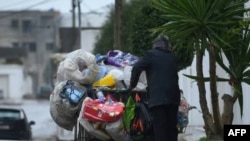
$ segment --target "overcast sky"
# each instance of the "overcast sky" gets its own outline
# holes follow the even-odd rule
[[[72,8],[71,0],[0,0],[1,6],[0,4],[0,9],[1,11],[12,10],[48,10],[53,9],[61,12],[62,13],[70,13],[70,11]],[[104,13],[104,14],[109,11],[108,5],[113,5],[115,0],[80,0],[81,4],[81,9],[82,13],[95,12],[100,13]],[[76,10],[77,12],[77,7]],[[79,0],[75,0],[77,1]]]

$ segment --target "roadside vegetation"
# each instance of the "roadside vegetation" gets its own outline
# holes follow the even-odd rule
[[[234,114],[233,110],[234,104],[238,101],[241,111],[241,116],[243,113],[243,98],[242,83],[250,84],[250,48],[249,50],[250,39],[249,28],[250,22],[248,14],[250,9],[243,6],[249,0],[221,0],[217,1],[209,0],[131,0],[128,2],[124,2],[122,14],[122,51],[129,52],[138,56],[142,56],[144,51],[151,48],[151,41],[159,34],[165,34],[169,36],[173,43],[173,50],[181,61],[180,70],[190,66],[195,56],[197,76],[184,75],[187,77],[196,81],[198,86],[200,103],[203,116],[205,132],[208,140],[219,140],[223,139],[223,124],[232,124]],[[109,17],[104,26],[95,48],[94,53],[99,53],[104,54],[108,51],[113,49],[113,39],[114,9],[111,9]],[[222,97],[219,97],[217,82],[224,82],[229,84],[228,88],[233,90],[233,94],[228,94],[224,93]],[[204,76],[203,69],[203,58],[206,52],[209,57],[209,76]],[[217,64],[228,74],[228,78],[223,78],[216,73]],[[220,112],[219,98],[223,98],[223,110]],[[205,83],[209,83],[210,93],[207,93]],[[208,103],[206,97],[208,94],[211,98],[211,103]],[[210,109],[207,105],[212,105]]]

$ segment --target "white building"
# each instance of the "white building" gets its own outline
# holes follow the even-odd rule
[[[184,91],[184,95],[191,106],[196,106],[198,110],[192,109],[189,113],[189,125],[192,126],[199,126],[204,125],[204,122],[202,116],[199,100],[199,95],[197,83],[196,81],[186,77],[183,74],[191,75],[196,76],[196,59],[194,59],[192,65],[179,73],[179,80],[180,88]],[[239,106],[238,101],[234,104],[234,117],[233,124],[250,124],[250,112],[248,108],[250,104],[248,101],[250,99],[250,95],[248,94],[250,90],[250,86],[246,84],[243,84],[243,99],[244,97],[243,104],[243,114],[242,119],[240,115],[240,110]],[[233,94],[233,90],[232,90],[230,85],[226,82],[217,82],[217,87],[219,95],[220,94],[218,98],[219,98],[220,111],[222,114],[223,110],[223,105],[224,103],[221,98],[225,93],[228,94],[232,95]],[[203,62],[203,69],[204,77],[209,76],[209,65],[208,54],[205,54]],[[206,97],[208,102],[208,106],[211,114],[212,114],[211,97],[209,83],[208,81],[205,85],[206,87]],[[228,74],[224,71],[217,65],[217,69],[216,67],[217,72],[217,76],[224,78],[229,78]]]
[[[26,93],[30,93],[32,92],[31,87],[29,91],[24,85],[24,81],[25,79],[23,75],[23,66],[17,65],[0,65],[0,100],[4,98],[8,101],[12,101],[17,102],[21,100],[25,92]]]
[[[79,23],[79,18],[76,18],[75,24],[76,28],[79,28],[79,25],[80,23],[82,28],[81,31],[80,35],[81,37],[80,44],[82,49],[84,49],[89,52],[92,52],[93,50],[96,39],[100,32],[100,29],[104,23],[106,19],[106,16],[102,14],[90,13],[88,14],[82,14],[81,18],[81,22]],[[61,18],[61,27],[72,27],[72,15],[70,14],[63,14]]]

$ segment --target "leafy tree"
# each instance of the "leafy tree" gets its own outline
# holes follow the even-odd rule
[[[239,105],[241,109],[241,114],[242,116],[243,106],[243,102],[242,83],[250,84],[250,72],[249,68],[250,64],[250,50],[249,46],[250,42],[250,28],[249,21],[245,21],[247,22],[241,22],[239,23],[243,26],[240,28],[236,28],[231,31],[230,30],[227,32],[223,33],[224,40],[226,40],[231,43],[227,44],[221,44],[221,48],[223,52],[223,54],[218,52],[217,57],[217,63],[228,73],[230,78],[226,79],[234,90],[233,96],[226,94],[224,95],[223,100],[228,103],[229,103],[228,107],[231,107],[230,111],[226,113],[228,114],[223,113],[222,118],[226,120],[224,120],[224,124],[228,124],[232,123],[233,117],[233,110],[232,108],[234,103],[238,100],[240,105]],[[226,61],[229,62],[229,65],[225,64]],[[232,34],[228,34],[228,32],[230,33]],[[231,117],[229,118],[226,117]]]
[[[106,54],[109,50],[113,49],[113,45],[114,39],[113,40],[114,32],[113,34],[114,30],[113,28],[114,22],[114,9],[113,7],[110,11],[109,16],[108,16],[106,21],[103,26],[99,36],[96,38],[97,42],[96,41],[95,47],[93,51],[94,54],[100,53],[101,54]]]
[[[136,15],[132,26],[133,32],[130,33],[130,38],[132,45],[131,52],[139,56],[143,55],[144,51],[152,48],[152,42],[158,35],[158,34],[151,31],[152,28],[163,25],[168,21],[160,15],[164,13],[153,7],[152,6],[150,2],[149,2],[139,9]],[[186,48],[186,43],[182,43],[179,47],[180,48],[175,48],[175,42],[173,42],[173,52],[176,54],[179,59],[180,64],[179,66],[179,70],[181,70],[191,65],[194,56],[193,52]]]
[[[144,0],[133,0],[129,1],[123,1],[122,14],[122,22],[121,46],[121,50],[125,52],[130,52],[131,42],[129,39],[129,35],[132,31],[133,32],[131,27],[133,24],[134,15],[137,13],[138,9],[146,3],[148,2]],[[115,12],[114,7],[111,7],[109,15],[106,21],[103,26],[103,28],[101,31],[100,37],[98,38],[95,46],[94,53],[98,53],[105,54],[110,50],[113,50],[113,46],[114,40],[113,35],[114,37],[114,30]]]
[[[122,46],[122,51],[127,52],[131,52],[131,53],[140,57],[144,54],[144,51],[152,48],[152,42],[157,36],[157,34],[151,33],[153,32],[149,29],[162,25],[167,22],[166,19],[161,17],[163,13],[157,9],[151,6],[150,0],[131,0],[124,3],[122,10],[122,38],[121,42]],[[100,37],[97,41],[94,51],[96,53],[106,54],[108,51],[113,49],[113,36],[114,28],[113,30],[114,20],[114,9],[112,8],[109,15],[108,19],[103,26]],[[186,48],[186,43],[183,43],[181,48],[173,48],[173,50],[176,54],[180,61],[180,70],[186,67],[191,65],[193,58],[193,52]]]
[[[216,62],[218,54],[230,47],[237,49],[231,41],[226,39],[221,36],[225,31],[233,31],[236,27],[240,28],[242,26],[239,24],[243,18],[243,13],[250,10],[244,8],[244,4],[246,0],[197,0],[151,0],[154,7],[165,13],[161,16],[166,18],[169,22],[167,22],[163,25],[153,30],[155,31],[167,34],[171,39],[175,41],[177,47],[186,44],[186,47],[191,51],[195,51],[196,56],[197,76],[187,76],[197,81],[197,83],[199,92],[200,104],[202,110],[206,134],[209,139],[223,139],[223,123],[230,118],[232,118],[232,116],[221,118],[219,107],[217,87],[216,82],[219,81],[224,81],[227,79],[218,78],[216,72]],[[206,50],[209,55],[209,71],[210,77],[206,79],[203,74],[203,56]],[[206,81],[210,82],[211,99],[212,109],[212,115],[209,111],[207,104],[205,86]],[[228,59],[236,57],[239,58],[240,53],[235,54],[230,50],[226,50],[229,52],[225,52],[229,58]],[[236,69],[239,71],[244,71],[237,74],[249,74],[245,70],[245,64],[244,69]],[[226,67],[221,59],[220,63],[225,69],[227,68],[228,72],[233,71]],[[244,44],[244,50],[248,49],[248,44]],[[239,85],[242,81],[242,79],[237,79]],[[230,106],[226,101],[224,107]],[[230,33],[231,37],[236,34]],[[244,54],[249,56],[249,53]],[[228,47],[223,49],[222,47]],[[228,111],[224,111],[226,114]]]

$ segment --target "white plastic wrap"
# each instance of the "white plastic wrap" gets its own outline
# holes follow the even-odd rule
[[[77,112],[81,109],[82,101],[77,105],[75,106],[71,105],[67,99],[62,99],[59,95],[63,88],[63,87],[66,83],[66,81],[62,81],[56,85],[53,92],[50,97],[50,113],[54,121],[61,127],[67,130],[72,131],[75,124],[75,122],[77,119]],[[75,83],[78,87],[82,87],[84,90],[85,88],[76,83]]]
[[[143,71],[140,76],[139,79],[137,86],[133,89],[137,90],[146,90],[147,84],[146,74],[145,71]],[[124,73],[124,78],[125,78],[124,80],[127,85],[131,84],[130,83],[131,75],[132,66],[125,66],[123,71]]]
[[[132,141],[131,137],[130,136],[123,128],[123,122],[122,118],[114,122],[107,123],[106,128],[105,128],[107,133],[116,141]]]
[[[57,74],[57,83],[66,80],[72,80],[77,82],[81,84],[85,84],[87,85],[93,83],[96,79],[99,73],[99,69],[97,63],[96,65],[95,57],[93,54],[83,51],[85,50],[79,49],[72,52],[67,55],[66,59],[61,62],[60,63],[58,67]]]

